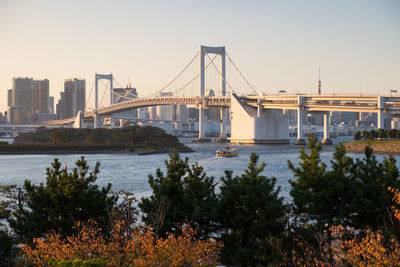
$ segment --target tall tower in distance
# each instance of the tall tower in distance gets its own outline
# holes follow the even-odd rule
[[[33,78],[21,77],[14,77],[12,80],[12,107],[20,108],[21,116],[21,122],[29,122],[33,121],[33,117],[34,113],[33,108]]]
[[[43,113],[48,113],[49,107],[48,101],[49,99],[49,82],[48,78],[43,80],[33,80],[33,112],[36,113],[36,112]]]
[[[84,111],[86,102],[86,84],[85,79],[71,78],[73,79],[64,79],[64,97],[63,101],[64,107],[64,114],[65,118],[69,118],[77,116],[78,111]]]
[[[320,71],[320,67],[318,70],[319,74],[318,89],[318,95],[321,95],[321,86]]]

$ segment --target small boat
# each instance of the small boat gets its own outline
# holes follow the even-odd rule
[[[216,157],[234,157],[238,155],[238,154],[237,150],[233,149],[228,148],[230,147],[226,147],[221,149],[220,149],[216,151]]]

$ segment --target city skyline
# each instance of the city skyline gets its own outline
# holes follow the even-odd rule
[[[281,89],[291,92],[318,93],[318,69],[321,68],[322,93],[389,94],[389,89],[400,89],[400,19],[397,15],[400,10],[400,3],[395,1],[337,1],[333,3],[316,1],[290,2],[253,1],[245,4],[238,1],[203,1],[199,4],[193,1],[143,2],[117,1],[113,2],[85,1],[54,2],[50,1],[6,1],[0,2],[0,34],[2,41],[0,52],[0,113],[7,109],[7,90],[12,88],[12,77],[31,77],[50,80],[50,96],[54,96],[57,103],[65,79],[74,77],[86,79],[88,94],[96,73],[113,73],[116,79],[126,83],[130,80],[140,96],[152,93],[159,89],[177,74],[198,49],[200,45],[224,45],[231,56],[259,92],[274,93]]]

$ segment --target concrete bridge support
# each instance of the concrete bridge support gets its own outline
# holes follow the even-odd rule
[[[221,107],[220,110],[221,121],[220,126],[220,134],[219,138],[220,138],[222,142],[222,140],[226,140],[226,121],[229,109],[224,107]]]
[[[327,145],[332,145],[332,141],[333,140],[329,139],[329,126],[330,122],[329,117],[329,112],[324,112],[323,117],[324,115],[324,138],[321,143]]]
[[[384,129],[385,127],[384,120],[385,122],[385,116],[386,118],[384,111],[384,101],[382,96],[378,96],[377,102],[378,106],[377,119],[377,129]]]
[[[94,114],[94,120],[93,118],[94,125],[94,129],[101,128],[100,125],[101,125],[101,121],[100,117],[96,114]]]
[[[305,145],[305,141],[303,138],[303,124],[304,114],[305,112],[303,108],[303,98],[302,96],[298,96],[298,100],[297,117],[297,138],[295,142],[296,145]]]
[[[233,143],[241,142],[242,143],[251,143],[255,144],[260,143],[289,143],[289,121],[287,117],[283,115],[281,110],[277,109],[262,109],[262,107],[253,107],[246,104],[238,97],[234,93],[231,96],[231,109],[232,113],[231,128],[231,137],[230,141]]]
[[[200,104],[199,111],[199,132],[198,141],[205,140],[206,140],[205,132],[206,130],[205,112],[204,108],[201,105]]]

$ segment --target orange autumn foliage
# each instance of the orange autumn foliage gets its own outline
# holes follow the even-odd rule
[[[362,237],[358,237],[354,233],[350,233],[341,226],[331,228],[332,236],[338,237],[339,239],[333,249],[337,258],[339,263],[346,263],[355,266],[398,266],[400,263],[400,242],[394,237],[387,238],[380,232],[373,232],[368,229]],[[393,200],[394,204],[391,208],[394,216],[400,222],[400,209],[395,206],[400,204],[400,190],[389,187],[388,190],[394,194]],[[353,238],[340,240],[344,234],[350,234]]]
[[[165,239],[157,238],[151,230],[144,228],[137,228],[127,231],[122,223],[117,223],[114,228],[110,237],[106,239],[101,233],[101,229],[97,228],[95,224],[91,222],[91,225],[85,225],[79,224],[77,228],[77,234],[63,239],[58,233],[52,233],[48,234],[43,238],[37,238],[33,240],[35,245],[33,247],[26,245],[22,247],[24,262],[32,264],[36,266],[43,266],[47,265],[56,259],[69,261],[78,260],[101,259],[109,266],[210,266],[215,266],[221,244],[212,240],[207,241],[195,240],[193,230],[189,227],[182,229],[182,236],[176,236],[170,235]]]
[[[367,230],[364,237],[359,238],[353,234],[352,238],[347,240],[343,240],[334,247],[334,251],[337,258],[338,263],[346,263],[352,266],[398,266],[400,262],[400,248],[398,240],[392,238],[389,240],[385,240],[384,236],[380,233],[376,233]],[[333,234],[341,236],[345,231],[342,226],[332,228]]]
[[[400,243],[398,239],[394,237],[387,238],[380,232],[373,232],[367,229],[361,237],[355,235],[355,234],[345,230],[342,226],[331,227],[332,237],[337,237],[336,244],[332,246],[338,263],[341,264],[346,263],[355,266],[400,266]],[[400,203],[400,190],[389,187],[388,190],[394,193],[393,200],[394,204],[391,208],[394,216],[400,222],[400,210],[398,206]],[[352,237],[348,239],[341,239],[346,234]]]
[[[295,244],[303,252],[299,254],[292,250],[292,257],[285,260],[286,265],[305,266],[324,266],[328,267],[333,266],[400,266],[400,240],[394,237],[386,237],[380,232],[374,232],[369,230],[361,231],[355,231],[350,228],[346,228],[340,225],[329,227],[330,238],[318,236],[319,243],[319,247],[318,251],[309,248],[308,245],[299,240],[294,240]],[[388,190],[394,194],[392,207],[393,215],[397,220],[398,224],[400,221],[400,190],[388,187]]]

